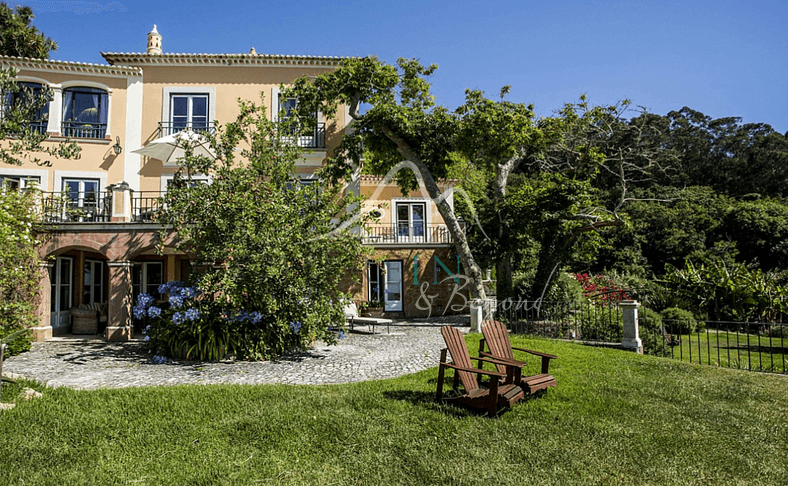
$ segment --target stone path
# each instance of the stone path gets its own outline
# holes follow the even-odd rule
[[[261,362],[214,362],[176,361],[164,364],[153,364],[152,356],[141,341],[110,343],[98,340],[85,340],[58,338],[42,343],[33,343],[31,351],[7,359],[2,366],[4,371],[42,382],[52,387],[65,386],[76,389],[112,388],[186,384],[216,384],[223,383],[246,384],[280,383],[289,384],[324,384],[345,383],[394,377],[437,366],[441,349],[445,347],[440,332],[440,325],[450,323],[467,332],[468,317],[459,316],[426,322],[394,323],[389,335],[384,327],[378,326],[374,335],[367,328],[356,326],[356,332],[350,332],[334,346],[321,345],[302,353],[285,356],[275,361]]]

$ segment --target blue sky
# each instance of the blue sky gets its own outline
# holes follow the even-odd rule
[[[144,52],[147,34],[155,22],[162,36],[164,52],[239,53],[255,47],[258,53],[351,56],[375,55],[390,63],[402,56],[440,65],[432,80],[437,102],[453,109],[463,102],[465,88],[481,89],[493,97],[503,85],[512,85],[510,101],[533,103],[538,114],[546,116],[585,93],[593,104],[609,104],[626,97],[660,115],[687,106],[713,117],[740,116],[744,122],[766,122],[783,134],[788,130],[788,0],[642,1],[485,0],[331,1],[300,0],[251,2],[109,1],[91,2],[29,1],[37,17],[33,24],[60,44],[53,59],[103,63],[99,51]]]

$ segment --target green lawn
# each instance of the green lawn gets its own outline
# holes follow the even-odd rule
[[[694,333],[690,335],[682,335],[680,345],[672,347],[664,346],[667,355],[684,361],[719,366],[782,373],[788,371],[788,337],[771,337],[752,333],[719,331],[711,329]]]
[[[333,386],[192,386],[93,391],[45,390],[44,399],[18,403],[15,409],[0,414],[0,484],[55,485],[102,484],[155,485],[259,484],[308,485],[450,485],[595,484],[788,485],[788,377],[698,366],[677,361],[563,342],[515,337],[515,344],[559,355],[551,367],[560,385],[540,398],[529,400],[493,419],[433,402],[437,368],[392,380]],[[478,349],[478,335],[468,338],[469,349]]]

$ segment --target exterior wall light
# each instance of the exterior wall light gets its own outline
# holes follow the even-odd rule
[[[122,152],[122,148],[120,144],[119,137],[120,136],[116,136],[116,142],[112,147],[113,150],[116,155],[120,155]]]

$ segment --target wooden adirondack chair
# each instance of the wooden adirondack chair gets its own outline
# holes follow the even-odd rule
[[[436,398],[439,401],[454,403],[472,408],[486,409],[491,415],[495,415],[500,407],[510,407],[524,397],[524,391],[514,383],[505,383],[506,374],[481,369],[481,363],[479,368],[474,368],[471,363],[471,359],[489,362],[506,368],[506,364],[487,358],[471,358],[469,354],[461,332],[452,326],[445,326],[440,330],[447,346],[441,353]],[[461,381],[466,393],[456,397],[443,397],[444,372],[448,368],[454,369],[454,389],[458,391],[458,381]],[[473,374],[490,376],[489,388],[482,387],[475,378]],[[452,359],[451,363],[446,361],[446,355],[447,349]]]
[[[548,388],[558,386],[555,378],[549,374],[549,364],[551,359],[556,359],[556,356],[522,348],[512,348],[509,336],[509,332],[503,324],[497,321],[491,320],[482,323],[482,332],[484,337],[480,342],[479,355],[488,357],[514,365],[514,372],[509,371],[504,382],[517,384],[524,390],[531,393]],[[519,361],[514,358],[513,350],[525,352],[542,358],[541,374],[529,376],[522,376],[522,369],[525,365],[525,361]],[[497,365],[499,372],[505,372],[506,366]],[[489,351],[485,351],[485,344],[489,347]]]

